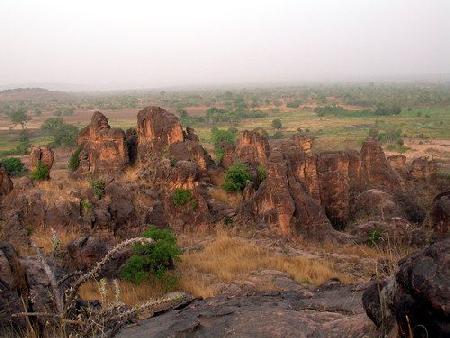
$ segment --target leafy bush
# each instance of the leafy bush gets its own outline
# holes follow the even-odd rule
[[[25,167],[24,165],[19,158],[11,157],[10,158],[6,158],[0,161],[0,162],[3,166],[10,176],[17,176],[21,174],[25,171]]]
[[[219,161],[223,158],[224,153],[224,149],[222,147],[223,143],[234,144],[236,139],[237,131],[235,128],[221,129],[215,127],[211,129],[212,138],[212,142],[214,145],[216,158],[218,162]]]
[[[383,239],[381,231],[377,229],[372,229],[368,234],[368,241],[370,245],[375,246]]]
[[[127,261],[122,269],[120,274],[123,279],[139,284],[146,279],[152,274],[157,278],[164,281],[168,278],[167,283],[174,284],[173,278],[168,277],[167,271],[173,267],[175,259],[176,261],[181,253],[176,243],[176,238],[169,229],[161,229],[151,226],[142,236],[154,239],[156,243],[149,245],[138,244],[134,247],[133,254]]]
[[[37,180],[42,181],[40,180],[45,180],[49,179],[49,170],[47,166],[45,165],[40,161],[39,160],[36,167],[31,173],[31,179],[33,180]]]
[[[283,133],[280,131],[278,131],[274,133],[271,137],[273,139],[280,139],[284,137]]]
[[[86,211],[90,211],[92,209],[92,205],[90,201],[88,199],[85,199],[81,200],[81,205],[83,210]]]
[[[172,197],[173,204],[177,207],[183,206],[192,200],[192,192],[189,190],[178,188],[173,192]]]
[[[282,128],[282,123],[280,119],[278,117],[277,119],[273,119],[271,123],[271,126],[276,129],[278,129]]]
[[[104,196],[105,192],[105,182],[100,180],[92,180],[90,183],[92,191],[97,198],[100,199]]]
[[[242,191],[247,183],[251,178],[250,172],[248,167],[244,164],[237,163],[229,167],[225,174],[223,188],[227,191],[231,192],[236,191]]]
[[[72,154],[69,160],[68,164],[68,168],[73,172],[77,170],[80,164],[80,155],[82,148],[80,145]]]

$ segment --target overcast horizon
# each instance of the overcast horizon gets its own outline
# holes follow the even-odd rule
[[[171,1],[159,2],[130,0],[126,2],[100,0],[96,1],[16,0],[0,0],[0,88],[21,84],[62,84],[102,90],[250,84],[361,81],[420,80],[428,77],[449,81],[450,67],[450,0],[388,0],[244,1]]]

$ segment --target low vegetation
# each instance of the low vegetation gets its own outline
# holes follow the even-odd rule
[[[80,163],[80,154],[82,150],[82,148],[80,145],[72,154],[69,159],[68,163],[68,167],[72,172],[76,171],[79,167]]]
[[[228,168],[225,174],[223,187],[225,190],[230,192],[241,191],[243,190],[247,183],[247,182],[251,180],[251,175],[248,166],[240,163],[236,163]]]
[[[39,160],[35,168],[31,173],[30,175],[31,179],[37,181],[41,181],[49,179],[49,172],[50,174],[49,168],[40,161]]]
[[[180,207],[185,205],[193,200],[192,192],[191,191],[186,189],[178,188],[173,192],[172,197],[173,204],[177,207]]]
[[[105,194],[105,189],[106,185],[104,181],[100,180],[92,180],[90,183],[91,188],[95,196],[100,200]]]
[[[0,161],[0,164],[3,165],[3,166],[10,176],[18,176],[22,174],[26,171],[25,165],[23,163],[19,158],[14,157],[10,157],[4,159]]]

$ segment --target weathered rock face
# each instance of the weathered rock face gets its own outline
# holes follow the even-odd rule
[[[348,221],[350,210],[350,185],[349,158],[345,152],[336,152],[334,153],[322,153],[318,158],[317,164],[318,178],[320,185],[320,197],[322,205],[325,207],[325,211],[327,216],[335,227],[339,228],[343,228]]]
[[[431,176],[435,174],[437,170],[436,163],[427,157],[421,157],[414,159],[411,163],[409,167],[408,178],[415,180],[422,180],[430,178]]]
[[[24,311],[23,305],[21,299],[22,296],[26,301],[28,294],[25,272],[19,261],[17,254],[12,245],[6,242],[0,242],[0,327],[10,327],[12,319],[11,316],[12,314]]]
[[[353,209],[353,215],[355,219],[387,220],[393,217],[402,217],[403,215],[402,211],[395,201],[394,197],[390,194],[377,189],[370,189],[359,194],[356,199]]]
[[[374,327],[366,317],[359,299],[361,292],[353,290],[351,286],[343,286],[337,283],[320,287],[314,292],[295,292],[289,291],[266,293],[255,293],[245,296],[228,297],[224,296],[216,297],[203,300],[196,300],[182,309],[170,311],[156,317],[141,322],[133,327],[125,328],[118,334],[118,338],[133,337],[137,338],[164,337],[223,337],[231,335],[238,337],[339,337],[374,337]]]
[[[145,160],[150,153],[158,151],[161,152],[167,147],[173,144],[184,141],[184,135],[181,124],[176,116],[159,107],[151,106],[145,108],[138,113],[137,120],[138,150],[137,148],[138,160]]]
[[[208,169],[214,166],[214,163],[210,156],[200,144],[198,141],[186,140],[187,141],[177,143],[170,145],[168,152],[171,160],[178,161],[191,161],[197,164],[198,168],[201,172],[206,173]]]
[[[40,162],[44,165],[50,170],[52,168],[54,161],[54,153],[52,149],[46,146],[41,146],[43,147],[32,147],[30,155],[30,169],[33,170],[37,167],[38,163]]]
[[[298,146],[301,150],[302,152],[306,153],[310,153],[313,145],[314,139],[314,138],[309,136],[297,134],[293,136],[293,140]]]
[[[381,146],[376,140],[369,138],[363,143],[360,154],[361,154],[361,179],[368,188],[378,188],[389,191],[395,191],[399,189],[400,185],[400,177],[391,167],[388,162]]]
[[[440,235],[445,235],[449,234],[450,230],[450,190],[437,195],[434,199],[431,210],[431,219],[433,227],[436,233]]]
[[[97,111],[92,115],[91,123],[80,132],[77,142],[82,148],[80,155],[80,168],[76,171],[82,174],[87,173],[101,173],[105,172],[112,173],[122,170],[129,162],[128,149],[125,134],[123,130],[116,128],[111,128],[108,123],[108,119],[101,113]]]
[[[13,188],[13,184],[7,172],[4,167],[0,164],[0,200],[10,192]]]
[[[220,165],[226,169],[233,165],[235,160],[234,155],[235,157],[235,145],[231,144],[227,142],[222,142],[220,146],[223,150],[224,154],[220,161]]]
[[[272,227],[282,235],[288,235],[301,233],[310,235],[313,234],[316,238],[328,235],[332,229],[330,224],[323,212],[319,204],[314,200],[310,196],[296,179],[289,174],[287,163],[280,152],[272,152],[269,160],[267,163],[267,177],[271,179],[264,180],[252,198],[248,201],[252,212],[262,222]]]
[[[237,141],[236,148],[235,147],[236,160],[245,163],[252,165],[257,165],[266,163],[270,154],[270,148],[269,143],[266,137],[260,133],[256,131],[250,131],[244,130],[240,135]]]
[[[400,173],[402,173],[405,171],[406,167],[406,155],[396,154],[395,155],[391,155],[387,157],[387,159],[391,167],[395,170]]]
[[[414,337],[450,337],[450,285],[449,281],[450,275],[450,238],[430,246],[401,260],[398,271],[393,278],[384,283],[379,284],[380,290],[377,297],[374,291],[370,297],[368,289],[366,298],[363,294],[364,306],[368,315],[379,326],[382,318],[373,310],[383,304],[387,318],[391,317],[396,319],[399,337],[410,337],[410,331]]]

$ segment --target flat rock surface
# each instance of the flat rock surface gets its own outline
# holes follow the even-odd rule
[[[220,296],[202,300],[195,300],[183,309],[173,310],[153,318],[142,321],[135,325],[123,329],[118,336],[123,338],[128,337],[142,338],[155,337],[298,337],[375,337],[374,331],[375,327],[366,316],[361,304],[361,287],[351,286],[344,286],[337,282],[330,282],[306,296],[303,292],[287,291],[268,293],[258,293],[251,295],[232,297]]]

